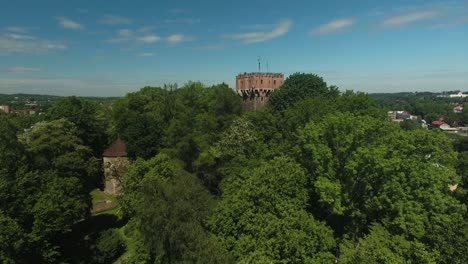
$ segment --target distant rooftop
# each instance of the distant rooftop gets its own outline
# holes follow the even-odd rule
[[[104,150],[103,157],[126,157],[127,155],[125,143],[119,138],[117,138],[110,147],[108,147],[105,151]]]

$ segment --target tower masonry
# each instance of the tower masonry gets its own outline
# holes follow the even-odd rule
[[[246,73],[240,74],[236,76],[236,91],[238,95],[242,97],[243,101],[243,107],[244,111],[254,111],[263,107],[264,107],[267,102],[269,97],[274,90],[279,88],[283,84],[284,80],[284,75],[281,73],[272,73],[255,72],[251,73]]]

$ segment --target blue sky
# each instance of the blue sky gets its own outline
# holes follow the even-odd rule
[[[316,73],[324,77],[328,83],[339,86],[342,91],[347,89],[372,92],[468,90],[468,1],[309,1],[242,0],[238,1],[153,1],[85,0],[79,1],[47,0],[35,1],[1,0],[0,8],[0,93],[29,93],[90,96],[121,96],[147,85],[155,86],[175,82],[181,85],[189,80],[202,82],[208,85],[225,82],[233,87],[236,73],[258,70],[257,57],[262,57],[262,71],[266,71],[266,60],[270,71],[281,72],[287,75],[296,72]]]

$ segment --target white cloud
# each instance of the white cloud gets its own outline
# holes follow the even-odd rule
[[[160,41],[162,37],[152,34],[139,35],[134,32],[134,31],[127,29],[122,29],[118,31],[118,36],[114,38],[110,39],[110,42],[115,42],[113,43],[122,42],[131,42],[150,43],[155,43]]]
[[[125,17],[115,15],[105,14],[99,22],[103,24],[112,25],[121,25],[130,24],[131,22],[131,20]]]
[[[63,17],[57,17],[57,19],[59,23],[62,28],[69,29],[78,30],[83,28],[83,26],[76,22],[67,18]]]
[[[240,40],[244,44],[248,44],[267,41],[281,36],[287,33],[291,28],[293,24],[292,20],[286,19],[277,24],[271,31],[262,31],[245,33],[231,34],[225,35],[226,38]]]
[[[390,17],[386,19],[382,22],[382,26],[385,27],[398,27],[406,25],[412,23],[416,22],[430,19],[435,17],[441,15],[441,12],[436,10],[425,10],[421,11],[417,11],[408,13],[401,15]]]
[[[161,38],[159,36],[153,35],[146,35],[141,37],[140,38],[139,36],[138,41],[146,43],[155,43],[159,41],[160,41]]]
[[[16,67],[8,68],[9,72],[16,73],[36,72],[40,71],[42,69],[33,67],[18,66],[14,66]]]
[[[343,30],[352,26],[355,22],[356,21],[352,18],[342,18],[344,19],[339,19],[331,21],[316,28],[311,31],[311,33],[316,34],[324,34],[331,33]]]
[[[177,44],[183,42],[192,40],[194,38],[181,34],[174,34],[169,36],[165,39],[171,44]]]
[[[17,33],[27,33],[27,30],[25,28],[21,27],[11,26],[12,27],[8,27],[7,26],[6,31]]]
[[[137,55],[140,57],[152,57],[156,55],[154,53],[146,52],[145,53],[141,53]]]
[[[111,39],[110,38],[110,42],[120,42],[129,41],[133,39],[134,35],[133,31],[128,29],[121,29],[120,31],[119,29],[117,36]]]
[[[35,39],[36,37],[30,35],[16,34],[6,34],[4,35],[12,39],[19,40],[31,39]]]
[[[43,39],[38,38],[34,36],[15,34],[4,34],[0,36],[0,54],[11,54],[15,53],[36,54],[46,53],[51,51],[58,50],[63,50],[68,49],[66,45],[60,42]]]

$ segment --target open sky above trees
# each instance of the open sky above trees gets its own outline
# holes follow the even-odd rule
[[[89,96],[121,96],[146,85],[159,86],[165,83],[185,83],[190,80],[203,82],[208,85],[225,82],[232,87],[236,73],[257,70],[257,56],[262,58],[262,70],[266,72],[266,60],[270,71],[281,72],[287,76],[294,72],[315,72],[342,89],[373,92],[464,90],[468,88],[468,67],[465,62],[468,58],[468,7],[466,1],[422,1],[329,1],[323,2],[299,0],[285,2],[260,0],[248,1],[97,1],[20,0],[1,2],[0,10],[0,93],[24,93]]]

